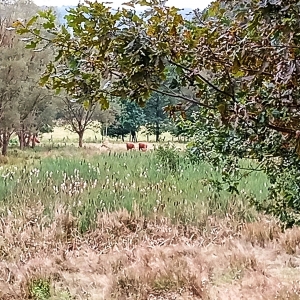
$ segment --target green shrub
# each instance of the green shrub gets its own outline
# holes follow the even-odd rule
[[[29,282],[28,287],[29,298],[31,298],[35,300],[45,300],[50,299],[51,295],[50,279],[40,278],[36,278],[38,279],[34,279]]]

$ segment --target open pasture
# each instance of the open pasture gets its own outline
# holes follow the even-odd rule
[[[112,152],[99,154],[96,148],[82,149],[67,147],[44,152],[42,148],[28,151],[25,163],[0,166],[0,215],[0,299],[240,299],[241,294],[248,299],[288,299],[299,299],[299,258],[299,229],[293,229],[282,234],[277,223],[258,214],[249,204],[247,194],[252,193],[258,198],[265,196],[268,184],[263,174],[255,174],[239,185],[240,195],[234,197],[224,192],[218,199],[201,181],[211,175],[217,178],[220,174],[214,174],[206,164],[191,165],[182,153],[179,169],[173,175],[156,159],[155,152]]]
[[[55,126],[53,132],[47,133],[43,133],[40,140],[44,143],[66,143],[68,144],[73,143],[77,144],[78,140],[78,136],[76,133],[72,132],[64,127],[60,126]],[[102,136],[100,127],[96,130],[87,129],[84,135],[84,143],[101,143],[102,140],[108,138]],[[147,141],[152,144],[155,140],[155,135],[147,135],[143,126],[140,131],[136,134],[139,141]],[[161,139],[166,142],[171,141],[178,142],[179,139],[177,137],[173,137],[170,133],[166,132],[161,134]],[[110,142],[114,143],[115,142],[119,143],[122,142],[121,139],[118,140],[110,138]],[[125,141],[129,141],[129,136],[126,136]]]

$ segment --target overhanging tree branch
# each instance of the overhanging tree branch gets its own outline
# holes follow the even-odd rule
[[[168,60],[169,63],[181,68],[191,73],[196,76],[197,76],[208,85],[212,88],[219,93],[229,97],[233,99],[234,99],[234,95],[231,94],[218,88],[218,87],[213,84],[203,76],[198,72],[200,71],[195,72],[195,70],[192,70],[186,67],[181,65],[182,64],[177,63],[172,60]]]
[[[159,93],[163,95],[170,96],[172,97],[181,99],[186,101],[197,105],[200,106],[211,109],[217,109],[213,106],[211,106],[204,103],[202,103],[191,98],[187,97],[183,95],[172,92],[173,93],[165,91],[159,89],[151,88],[150,89],[151,91]]]

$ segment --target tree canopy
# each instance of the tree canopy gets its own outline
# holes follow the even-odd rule
[[[146,129],[149,134],[154,134],[156,142],[159,142],[161,134],[171,129],[171,121],[166,112],[165,109],[168,105],[172,105],[172,100],[168,97],[159,93],[155,92],[151,95],[145,106],[145,125]]]
[[[300,222],[300,161],[299,86],[300,66],[299,58],[300,50],[299,21],[300,3],[293,0],[288,1],[273,0],[215,1],[204,11],[195,10],[193,20],[185,20],[177,8],[165,6],[165,1],[153,0],[134,0],[127,3],[128,9],[123,8],[115,11],[105,4],[87,1],[70,10],[66,18],[66,25],[59,26],[55,25],[55,17],[50,10],[40,12],[25,24],[18,20],[15,24],[19,33],[30,37],[28,48],[40,49],[52,45],[58,55],[48,66],[40,82],[58,91],[63,88],[74,97],[80,98],[85,93],[98,100],[102,107],[107,107],[111,96],[130,99],[143,106],[153,91],[177,98],[180,102],[168,111],[184,110],[187,103],[196,104],[200,109],[192,122],[184,122],[195,141],[190,146],[192,156],[197,159],[205,159],[215,167],[222,167],[223,182],[212,182],[219,187],[224,186],[230,191],[237,192],[236,186],[240,177],[251,171],[262,170],[268,175],[271,183],[268,199],[263,203],[256,203],[257,207],[276,214],[289,225]],[[250,170],[245,170],[239,165],[242,158],[253,159],[257,165]],[[166,79],[170,65],[176,70],[173,79],[168,86],[162,84]],[[134,7],[138,4],[144,8],[143,13],[137,13]],[[40,27],[47,31],[47,35],[42,35]],[[189,89],[189,96],[183,89]]]
[[[24,49],[24,44],[20,40],[20,36],[15,33],[12,29],[11,24],[17,17],[24,18],[29,18],[38,11],[38,7],[31,2],[15,1],[10,2],[0,1],[0,139],[1,153],[6,156],[9,140],[13,133],[18,135],[21,150],[24,146],[28,146],[32,135],[36,136],[39,131],[51,128],[52,124],[52,118],[54,110],[53,106],[54,98],[53,93],[45,88],[38,85],[39,75],[45,67],[51,56],[50,50],[39,53]]]
[[[143,109],[136,104],[135,102],[131,102],[127,100],[120,100],[120,110],[116,118],[115,122],[110,125],[107,129],[108,136],[115,137],[121,137],[123,141],[125,136],[129,134],[131,135],[131,140],[136,143],[137,139],[137,133],[140,129],[141,126],[145,124],[145,115]]]

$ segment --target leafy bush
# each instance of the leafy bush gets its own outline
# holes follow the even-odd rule
[[[179,149],[175,147],[175,145],[171,143],[169,143],[165,145],[159,145],[155,153],[159,163],[163,168],[164,170],[174,174],[179,171],[180,162],[180,158]]]
[[[50,281],[49,279],[41,278],[37,278],[39,279],[34,279],[31,281],[29,283],[28,287],[29,297],[34,299],[37,300],[45,300],[50,299],[51,295]]]

